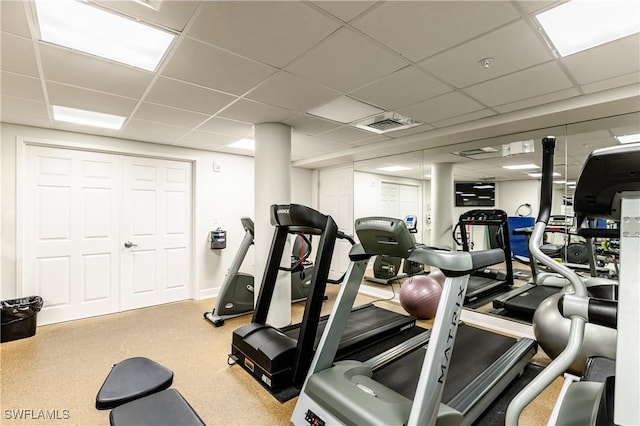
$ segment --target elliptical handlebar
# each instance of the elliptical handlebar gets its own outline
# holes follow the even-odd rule
[[[553,187],[553,168],[555,148],[556,138],[553,136],[547,136],[542,139],[543,150],[542,161],[541,195],[539,211],[536,222],[543,222],[547,224],[551,215]]]
[[[585,285],[577,274],[566,266],[557,262],[542,252],[540,247],[550,217],[553,185],[553,166],[555,142],[556,138],[549,136],[542,139],[543,146],[542,173],[540,209],[529,243],[529,251],[533,262],[538,261],[569,280],[574,289],[574,295],[565,295],[564,300],[574,302],[567,305],[571,308],[564,311],[565,316],[571,319],[568,341],[564,350],[537,376],[520,392],[513,398],[506,411],[505,422],[507,426],[517,425],[521,413],[556,377],[561,376],[570,366],[582,348],[586,320],[586,309],[580,310],[581,305],[588,300],[588,294]]]

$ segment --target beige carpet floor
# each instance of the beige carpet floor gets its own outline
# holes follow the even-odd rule
[[[53,325],[39,327],[35,336],[0,344],[0,377],[1,381],[0,408],[0,425],[109,425],[108,412],[95,409],[95,397],[112,365],[130,357],[139,356],[148,357],[174,371],[173,388],[177,388],[208,425],[287,425],[296,399],[282,405],[238,366],[230,367],[227,363],[232,331],[250,320],[248,316],[227,321],[223,327],[217,328],[203,318],[203,312],[212,310],[213,300],[181,302]],[[559,386],[555,384],[523,414],[522,425],[542,425],[546,422]],[[380,302],[381,306],[402,312],[401,307],[394,303]],[[294,322],[300,318],[302,305],[293,306]],[[334,297],[330,294],[330,299],[323,307],[327,313]],[[357,303],[363,303],[372,299],[361,295]],[[537,361],[545,362],[545,356],[540,356]]]

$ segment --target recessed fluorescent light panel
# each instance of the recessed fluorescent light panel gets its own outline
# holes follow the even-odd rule
[[[528,173],[528,176],[535,178],[540,178],[542,177],[542,173]],[[553,172],[552,176],[554,177],[558,177],[562,175],[561,174],[556,172]]]
[[[561,56],[566,56],[601,45],[605,43],[625,37],[640,31],[640,3],[636,0],[622,0],[618,1],[572,0],[537,15],[536,18]]]
[[[41,40],[115,61],[150,71],[155,70],[175,37],[173,34],[158,29],[120,16],[81,2],[70,0],[35,0]]]
[[[84,110],[65,107],[56,105],[52,105],[53,116],[53,120],[95,127],[118,130],[122,127],[126,117]]]
[[[241,149],[255,151],[255,140],[253,139],[248,138],[244,138],[239,140],[228,145],[227,144],[228,147]]]
[[[640,134],[631,134],[629,135],[615,136],[619,143],[624,144],[631,143],[640,142]]]
[[[383,113],[384,111],[378,108],[355,100],[346,96],[341,96],[333,101],[314,109],[308,111],[310,114],[342,123],[346,124],[358,120],[377,114]]]
[[[510,170],[520,170],[537,169],[540,167],[534,164],[518,164],[516,165],[511,165],[501,166],[504,168]]]
[[[394,172],[410,170],[412,169],[410,167],[402,166],[389,166],[387,167],[383,167],[377,168],[377,170],[390,172]]]

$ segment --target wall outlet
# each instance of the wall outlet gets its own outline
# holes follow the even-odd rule
[[[221,165],[218,163],[214,162],[213,165],[213,172],[221,172]]]

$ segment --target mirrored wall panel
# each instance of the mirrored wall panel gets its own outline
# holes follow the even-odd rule
[[[640,140],[640,112],[484,139],[362,161],[354,163],[354,218],[376,215],[410,219],[416,230],[416,241],[431,245],[432,222],[431,215],[439,200],[432,198],[432,170],[436,164],[451,164],[453,169],[453,192],[451,211],[451,247],[460,250],[475,250],[508,245],[510,256],[504,264],[495,265],[487,275],[493,279],[505,278],[507,284],[467,302],[467,308],[517,321],[531,322],[531,313],[506,312],[496,300],[502,294],[517,287],[536,283],[538,268],[531,268],[526,236],[522,229],[534,224],[539,208],[543,137],[552,136],[556,139],[553,176],[552,217],[549,232],[545,234],[545,250],[558,261],[568,263],[584,274],[590,274],[590,261],[598,265],[602,275],[615,280],[615,256],[600,247],[616,247],[606,241],[588,242],[576,236],[575,221],[573,217],[573,192],[584,162],[593,150]],[[473,216],[475,210],[494,213]],[[594,244],[594,250],[587,250],[587,244]],[[605,222],[599,226],[616,226]],[[487,219],[484,227],[479,219]],[[515,236],[514,229],[522,230]],[[504,219],[505,227],[498,225]]]

